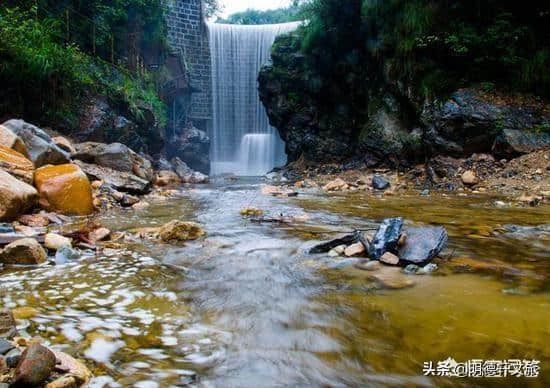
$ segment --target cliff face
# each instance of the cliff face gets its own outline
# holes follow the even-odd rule
[[[384,74],[376,78],[385,80],[384,84],[370,87],[368,80],[358,79],[354,84],[360,91],[350,88],[348,96],[341,89],[347,86],[316,76],[306,69],[296,36],[282,36],[276,42],[272,51],[273,64],[263,68],[259,77],[260,97],[265,106],[272,125],[277,128],[286,144],[286,148],[290,161],[296,160],[303,155],[307,160],[326,163],[351,161],[372,166],[383,163],[391,166],[409,164],[437,155],[449,155],[457,157],[467,157],[474,153],[491,153],[505,157],[529,152],[550,146],[550,105],[538,99],[484,92],[474,88],[460,88],[443,100],[419,98],[420,92]],[[338,102],[330,98],[331,89],[340,96]]]

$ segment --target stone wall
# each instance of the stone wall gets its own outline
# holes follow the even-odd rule
[[[204,24],[202,0],[165,0],[166,14],[169,42],[173,49],[182,52],[191,75],[191,85],[199,90],[192,95],[190,116],[194,123],[201,128],[207,126],[212,114],[211,79],[211,68],[209,44],[206,27]]]

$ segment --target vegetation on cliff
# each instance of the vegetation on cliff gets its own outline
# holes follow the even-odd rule
[[[86,99],[95,95],[107,96],[113,106],[138,124],[143,120],[143,108],[152,111],[158,124],[163,125],[166,120],[165,109],[155,89],[153,75],[147,72],[138,58],[145,53],[157,52],[165,43],[164,23],[160,0],[120,0],[114,1],[95,0],[86,2],[74,1],[37,1],[9,1],[0,5],[0,79],[3,87],[0,117],[22,116],[46,125],[64,126],[70,128],[76,125],[78,109]]]
[[[265,10],[249,9],[229,15],[226,19],[219,18],[216,22],[219,23],[232,24],[249,25],[274,24],[290,22],[302,20],[305,7],[303,2],[299,0],[294,0],[292,4],[286,7],[275,9]]]

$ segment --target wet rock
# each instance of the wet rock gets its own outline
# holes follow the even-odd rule
[[[418,265],[414,264],[409,264],[404,268],[404,272],[407,274],[416,274],[420,269],[420,267]]]
[[[209,182],[209,177],[199,172],[195,171],[188,167],[186,163],[176,157],[172,159],[172,163],[174,167],[175,171],[184,183],[195,184],[205,184]]]
[[[392,252],[396,250],[399,239],[402,233],[403,223],[403,218],[392,218],[383,220],[383,221],[375,235],[372,243],[371,258],[377,260],[386,252]]]
[[[71,239],[68,238],[54,233],[49,233],[45,235],[45,240],[44,244],[46,248],[57,251],[58,250],[63,247],[72,247],[72,244]]]
[[[73,377],[78,385],[82,385],[88,383],[92,377],[92,374],[88,368],[84,364],[65,353],[57,351],[53,351],[57,361],[57,366],[55,367],[61,370],[65,371],[72,377]]]
[[[155,185],[160,187],[169,186],[176,186],[181,184],[182,182],[181,178],[175,173],[176,172],[166,170],[162,170],[157,173],[154,182]]]
[[[360,241],[349,246],[344,250],[344,254],[348,257],[358,256],[362,254],[366,251],[365,247]]]
[[[409,276],[405,275],[399,267],[381,266],[378,270],[372,272],[371,276],[379,282],[383,287],[391,289],[400,289],[410,287],[414,285],[415,283]]]
[[[159,237],[165,242],[176,241],[180,241],[195,240],[205,235],[204,231],[198,224],[191,222],[187,222],[176,220],[174,220],[162,226],[159,230]]]
[[[10,340],[14,338],[17,334],[16,323],[11,310],[5,308],[0,310],[0,338]]]
[[[151,182],[153,178],[153,170],[151,162],[137,154],[124,144],[118,143],[114,143],[108,144],[92,142],[87,142],[76,145],[76,151],[71,157],[89,164],[94,164],[121,172],[129,173],[147,181]]]
[[[390,183],[387,179],[382,176],[378,175],[374,175],[372,179],[372,185],[374,189],[379,190],[384,190],[390,187]]]
[[[430,263],[419,269],[416,273],[419,275],[429,274],[435,272],[438,268],[437,264],[433,263]]]
[[[139,201],[139,202],[133,205],[132,204],[132,209],[137,211],[144,210],[150,207],[150,205],[148,202],[144,201]]]
[[[104,227],[100,227],[91,231],[90,232],[88,236],[90,241],[94,243],[105,240],[110,236],[111,232],[110,230]]]
[[[11,341],[8,341],[4,339],[0,339],[0,355],[4,355],[8,353],[11,350],[15,348],[15,347]]]
[[[36,342],[32,342],[29,346],[23,353],[19,364],[16,369],[14,377],[14,384],[26,386],[37,386],[46,380],[54,370],[56,363],[56,358],[53,352]]]
[[[32,186],[17,179],[8,173],[0,169],[0,221],[7,221],[15,219],[36,205],[38,201],[38,192]]]
[[[0,232],[1,234],[10,233],[14,233],[15,231],[13,227],[10,223],[0,223]]]
[[[69,160],[69,154],[61,149],[54,143],[49,135],[41,129],[22,120],[9,120],[2,125],[6,127],[18,135],[25,144],[30,158],[36,168],[49,164],[55,165],[67,163]]]
[[[504,129],[501,134],[497,137],[493,146],[493,153],[500,155],[511,155],[524,154],[533,152],[550,147],[550,133],[542,131],[515,130],[513,129]]]
[[[66,138],[62,136],[58,136],[51,138],[55,145],[56,145],[67,153],[72,154],[76,152],[75,148],[71,141]]]
[[[94,210],[91,184],[86,175],[76,164],[64,164],[56,166],[46,166],[36,170],[34,179],[36,187],[40,196],[40,205],[47,210],[57,212],[66,215],[76,215],[80,216],[92,214]]]
[[[34,238],[24,238],[9,244],[0,252],[0,263],[16,265],[37,265],[45,262],[47,257],[46,253],[40,244]]]
[[[32,227],[37,227],[39,228],[48,226],[51,222],[50,218],[40,214],[27,214],[29,215],[24,215],[19,218],[18,221],[19,222],[24,225]]]
[[[27,183],[32,184],[33,178],[34,167],[33,163],[29,160],[22,154],[10,148],[0,145],[0,168],[9,173],[15,177]]]
[[[416,264],[424,263],[436,257],[444,248],[448,238],[445,228],[441,227],[412,227],[407,229],[407,240],[405,245],[399,249],[398,254],[403,261]]]
[[[346,245],[340,245],[332,249],[328,252],[328,255],[331,257],[336,257],[340,256],[344,254],[346,247],[347,249]]]
[[[468,170],[462,174],[461,179],[464,184],[470,186],[476,185],[479,181],[474,171]]]
[[[356,268],[367,271],[375,271],[379,270],[382,266],[380,262],[376,260],[367,260],[369,261],[364,261],[359,263],[355,265]]]
[[[28,151],[22,139],[18,136],[10,129],[4,125],[0,125],[0,145],[1,145],[14,150],[28,158]]]
[[[68,375],[66,376],[62,376],[50,383],[46,384],[45,388],[75,388],[78,386],[76,380],[73,376]]]
[[[92,164],[85,163],[81,161],[74,162],[85,172],[88,177],[94,180],[102,180],[106,184],[116,189],[116,190],[128,193],[141,195],[142,194],[147,194],[150,190],[150,182],[139,177],[131,173],[117,171],[110,168],[100,166]]]
[[[340,237],[324,243],[319,244],[310,249],[309,253],[312,254],[327,253],[332,249],[337,247],[341,245],[347,246],[356,243],[359,239],[358,233],[354,233],[352,234],[344,235]]]
[[[121,206],[126,207],[130,207],[140,202],[140,200],[138,197],[131,195],[123,195],[121,200],[120,201]]]
[[[341,178],[337,178],[323,186],[323,190],[326,191],[340,191],[345,190],[349,187],[347,183],[342,179]]]
[[[58,265],[63,265],[73,261],[79,260],[81,256],[80,252],[77,250],[73,249],[70,247],[64,246],[57,250],[57,251],[55,255],[55,263]]]
[[[19,348],[15,348],[11,350],[5,355],[5,357],[6,363],[9,368],[14,368],[19,364],[22,354],[21,350]]]
[[[380,257],[379,261],[389,265],[398,265],[400,260],[399,257],[394,254],[390,252],[386,252]]]

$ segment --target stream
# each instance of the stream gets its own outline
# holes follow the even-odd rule
[[[42,337],[53,346],[85,360],[96,376],[91,387],[113,386],[160,387],[171,386],[238,387],[303,386],[454,386],[503,384],[501,379],[464,379],[422,376],[423,362],[453,358],[460,362],[472,359],[534,359],[542,361],[539,379],[517,378],[506,383],[529,386],[549,386],[550,336],[550,228],[531,229],[550,222],[550,207],[494,206],[497,199],[487,195],[462,197],[437,194],[426,197],[411,195],[376,197],[367,193],[326,194],[312,189],[303,190],[297,198],[276,198],[260,194],[260,179],[219,179],[212,184],[186,190],[182,198],[156,203],[142,212],[120,210],[97,216],[99,222],[114,231],[161,225],[173,219],[198,221],[207,231],[207,238],[179,246],[145,243],[126,245],[123,250],[107,249],[102,254],[61,266],[43,266],[28,270],[12,268],[0,272],[0,297],[5,307],[35,311],[19,323],[22,332]],[[439,270],[430,275],[410,275],[415,286],[399,289],[386,289],[353,265],[356,259],[307,254],[315,243],[355,229],[375,229],[383,217],[403,216],[408,224],[429,224],[446,226],[450,242],[438,262]],[[240,210],[251,205],[269,214],[293,217],[298,221],[286,224],[252,222],[240,216]],[[511,224],[527,228],[505,227]]]

